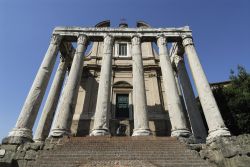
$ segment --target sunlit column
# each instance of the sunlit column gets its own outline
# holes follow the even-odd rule
[[[61,91],[63,85],[66,72],[68,64],[69,64],[69,60],[66,59],[68,58],[61,57],[60,62],[57,69],[51,88],[49,93],[40,119],[38,124],[34,138],[35,141],[43,141],[48,137],[52,123],[53,119],[56,109],[59,99]]]
[[[9,134],[9,136],[3,140],[3,143],[22,143],[28,141],[32,141],[32,129],[39,109],[46,89],[55,63],[62,37],[59,35],[53,35],[48,49],[38,71],[31,88],[23,106],[15,127]]]
[[[174,71],[173,71],[169,55],[168,56],[167,43],[166,39],[164,36],[160,36],[157,40],[157,44],[159,48],[159,51],[160,63],[165,91],[167,100],[167,104],[172,128],[171,131],[171,136],[184,137],[189,137],[191,134],[188,128],[187,127],[185,116],[183,112],[182,104],[178,93],[178,90],[174,76]]]
[[[230,136],[230,133],[226,127],[224,123],[218,107],[205,74],[202,67],[195,49],[193,41],[191,36],[187,36],[183,37],[183,42],[182,42],[186,52],[190,67],[194,80],[197,90],[199,97],[203,110],[209,129],[209,134],[207,139],[208,141],[213,138],[219,136]]]
[[[177,71],[177,72],[180,82],[185,100],[185,102],[189,118],[192,130],[197,142],[203,142],[206,140],[207,134],[206,129],[203,122],[201,114],[198,108],[197,104],[190,80],[186,69],[184,60],[183,55],[183,51],[182,53],[181,51],[182,55],[179,54],[177,49],[175,54],[173,55],[174,61]]]
[[[134,128],[132,136],[146,136],[151,135],[151,133],[149,129],[148,115],[146,99],[145,85],[144,78],[144,72],[142,59],[141,44],[140,37],[136,36],[132,36],[132,47],[133,73],[133,96],[134,116]]]
[[[109,35],[108,35],[104,37],[103,55],[102,58],[102,64],[100,76],[100,80],[99,84],[97,101],[95,114],[94,119],[94,125],[91,133],[90,136],[96,136],[109,135],[109,126],[108,111],[110,103],[110,97],[112,70],[112,62],[113,42],[113,37]]]
[[[70,71],[67,82],[63,90],[61,98],[59,104],[58,108],[58,112],[59,112],[56,119],[51,132],[51,136],[58,137],[65,135],[70,135],[70,128],[73,116],[73,114],[76,104],[77,96],[77,92],[79,88],[80,81],[82,73],[83,65],[84,52],[85,52],[87,44],[87,36],[81,34],[78,38],[77,42],[77,46],[76,50],[70,70]]]

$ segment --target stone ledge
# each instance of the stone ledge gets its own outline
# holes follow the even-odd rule
[[[197,152],[202,159],[204,159],[208,161],[215,166],[220,167],[234,167],[238,166],[243,167],[248,167],[250,162],[250,134],[243,134],[243,135],[228,137],[222,137],[214,138],[212,142],[205,144],[189,144],[188,147],[190,149]]]
[[[36,159],[42,150],[51,150],[55,148],[57,146],[55,145],[60,145],[64,140],[64,138],[60,138],[56,139],[48,139],[44,142],[40,142],[34,143],[28,142],[24,144],[18,145],[20,144],[6,144],[0,145],[0,151],[5,153],[2,155],[0,155],[0,166],[3,167],[24,167],[29,166],[34,163]]]

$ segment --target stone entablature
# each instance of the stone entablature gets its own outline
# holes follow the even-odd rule
[[[192,32],[187,25],[186,27],[176,28],[112,28],[104,27],[100,28],[98,27],[94,28],[72,27],[56,27],[53,32],[53,35],[58,35],[62,36],[68,41],[72,42],[76,42],[79,35],[83,34],[87,36],[88,36],[91,41],[103,41],[103,37],[107,34],[112,34],[113,37],[118,39],[120,38],[124,38],[128,40],[126,41],[130,41],[131,37],[135,36],[136,35],[141,37],[142,38],[141,42],[150,42],[155,41],[157,36],[163,36],[167,37],[169,42],[173,42],[182,41],[182,37],[185,36],[192,36]]]

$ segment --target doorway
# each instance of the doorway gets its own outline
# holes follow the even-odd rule
[[[116,104],[115,117],[118,119],[128,119],[129,117],[129,94],[116,94]]]

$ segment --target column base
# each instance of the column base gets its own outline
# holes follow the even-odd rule
[[[66,136],[71,136],[71,135],[70,131],[66,130],[67,129],[55,128],[57,129],[52,129],[51,134],[52,137],[57,137],[55,138]]]
[[[38,138],[36,139],[32,139],[35,141],[33,142],[39,143],[43,143],[45,140],[46,139]]]
[[[9,133],[8,137],[4,138],[2,141],[3,144],[20,144],[28,142],[33,142],[32,138],[33,138],[32,134],[32,130],[25,128],[15,128]]]
[[[133,132],[132,136],[148,136],[152,135],[151,131],[148,129],[134,129]]]
[[[92,136],[106,136],[110,135],[110,133],[108,129],[94,129],[94,131],[93,129],[89,135]]]
[[[208,137],[206,139],[207,143],[208,143],[212,142],[214,138],[221,137],[230,137],[231,135],[231,134],[227,128],[220,128],[218,129],[214,129],[216,130],[209,131]]]
[[[171,132],[171,136],[177,137],[181,137],[188,138],[193,135],[192,134],[188,129],[175,129],[177,130],[172,130]]]

